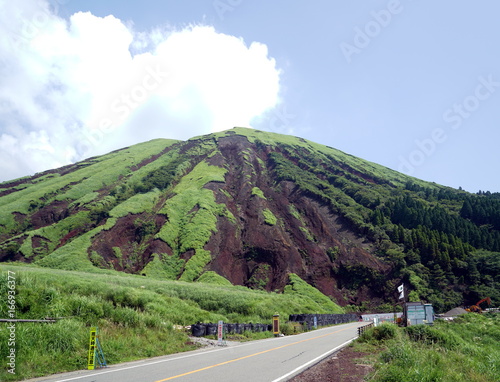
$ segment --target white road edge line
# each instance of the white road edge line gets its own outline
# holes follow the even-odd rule
[[[355,337],[338,346],[332,349],[310,361],[300,366],[288,373],[272,381],[273,382],[278,382],[282,381],[298,372],[304,369],[308,366],[317,362],[326,357],[340,348],[344,347],[345,346],[359,337]]]
[[[54,381],[55,382],[64,382],[76,380],[100,375],[132,369],[140,367],[148,366],[160,363],[173,361],[181,359],[193,357],[202,354],[212,353],[229,349],[230,348],[220,348],[222,349],[217,349],[200,353],[192,354],[174,358],[164,359],[156,361],[146,362],[142,364],[134,365],[115,369],[107,370],[95,373],[91,373],[70,378]],[[135,360],[131,362],[136,362]],[[80,370],[83,372],[85,370]]]

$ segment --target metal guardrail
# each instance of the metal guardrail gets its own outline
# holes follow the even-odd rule
[[[297,322],[304,326],[305,330],[311,330],[316,327],[326,326],[352,322],[359,320],[359,315],[353,314],[293,314],[289,316],[289,322]],[[224,333],[232,333],[241,334],[245,331],[259,332],[268,331],[273,331],[273,325],[265,324],[255,324],[223,323]],[[217,335],[217,323],[199,323],[191,325],[191,331],[193,336],[200,337],[207,335]]]
[[[306,326],[309,330],[317,326],[325,326],[334,325],[358,321],[360,315],[354,314],[293,314],[289,316],[289,322],[298,322]]]
[[[46,319],[39,319],[41,320],[33,319],[0,319],[0,322],[6,322],[17,323],[21,322],[48,323],[55,323],[57,319],[55,318],[48,318]]]
[[[370,324],[364,326],[358,327],[358,336],[360,336],[367,330],[372,327],[374,327],[374,323],[370,323]]]
[[[272,331],[273,329],[272,325],[268,324],[240,324],[224,323],[223,326],[224,333],[233,334],[241,334],[245,331],[257,332]],[[214,323],[199,323],[191,325],[191,331],[193,336],[197,337],[201,337],[207,335],[217,335],[218,324]]]

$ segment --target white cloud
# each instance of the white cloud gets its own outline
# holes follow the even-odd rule
[[[280,86],[280,73],[264,44],[253,42],[248,47],[241,38],[218,33],[210,26],[193,26],[180,30],[156,30],[150,33],[135,31],[113,16],[97,17],[89,13],[76,13],[67,20],[58,17],[45,1],[21,0],[10,2],[0,0],[0,138],[0,181],[56,167],[128,145],[158,137],[185,139],[192,136],[227,129],[237,125],[249,126],[251,120],[277,105]]]

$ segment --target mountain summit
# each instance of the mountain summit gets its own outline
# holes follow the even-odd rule
[[[269,290],[283,290],[289,282],[292,272],[342,305],[377,304],[394,301],[396,288],[402,280],[410,287],[413,299],[425,299],[444,309],[487,294],[497,299],[499,255],[490,251],[500,251],[500,200],[497,194],[476,195],[419,180],[305,139],[242,128],[236,128],[222,132],[196,137],[186,141],[158,139],[129,147],[71,165],[0,184],[0,261],[22,261],[60,269],[91,271],[111,269],[153,277],[189,281],[223,282]]]

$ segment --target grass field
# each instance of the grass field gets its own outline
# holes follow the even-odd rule
[[[434,326],[420,325],[413,326],[403,329],[387,323],[369,330],[363,334],[354,346],[357,350],[379,355],[367,357],[364,362],[375,363],[375,371],[368,380],[376,382],[418,382],[431,381],[454,382],[472,381],[477,382],[500,382],[500,314],[483,314],[469,313],[458,318],[451,322],[436,321]]]
[[[186,331],[173,329],[178,325],[183,326],[201,322],[210,322],[271,323],[273,314],[277,312],[286,319],[289,314],[306,313],[339,313],[343,310],[325,296],[295,275],[290,275],[290,284],[282,294],[259,291],[232,285],[220,276],[209,273],[199,279],[205,282],[189,282],[162,280],[110,271],[98,270],[93,273],[70,271],[15,264],[3,264],[0,269],[0,294],[6,302],[9,290],[15,290],[14,316],[18,319],[42,319],[46,317],[65,317],[53,324],[41,323],[17,323],[15,331],[16,375],[8,373],[4,362],[0,371],[0,381],[13,381],[60,372],[86,368],[89,333],[90,327],[97,326],[105,355],[109,364],[185,351],[193,349]],[[0,358],[6,360],[12,347],[5,338],[0,341]],[[0,305],[0,318],[9,317],[9,305],[4,303]],[[1,323],[2,332],[6,333],[9,323]]]

